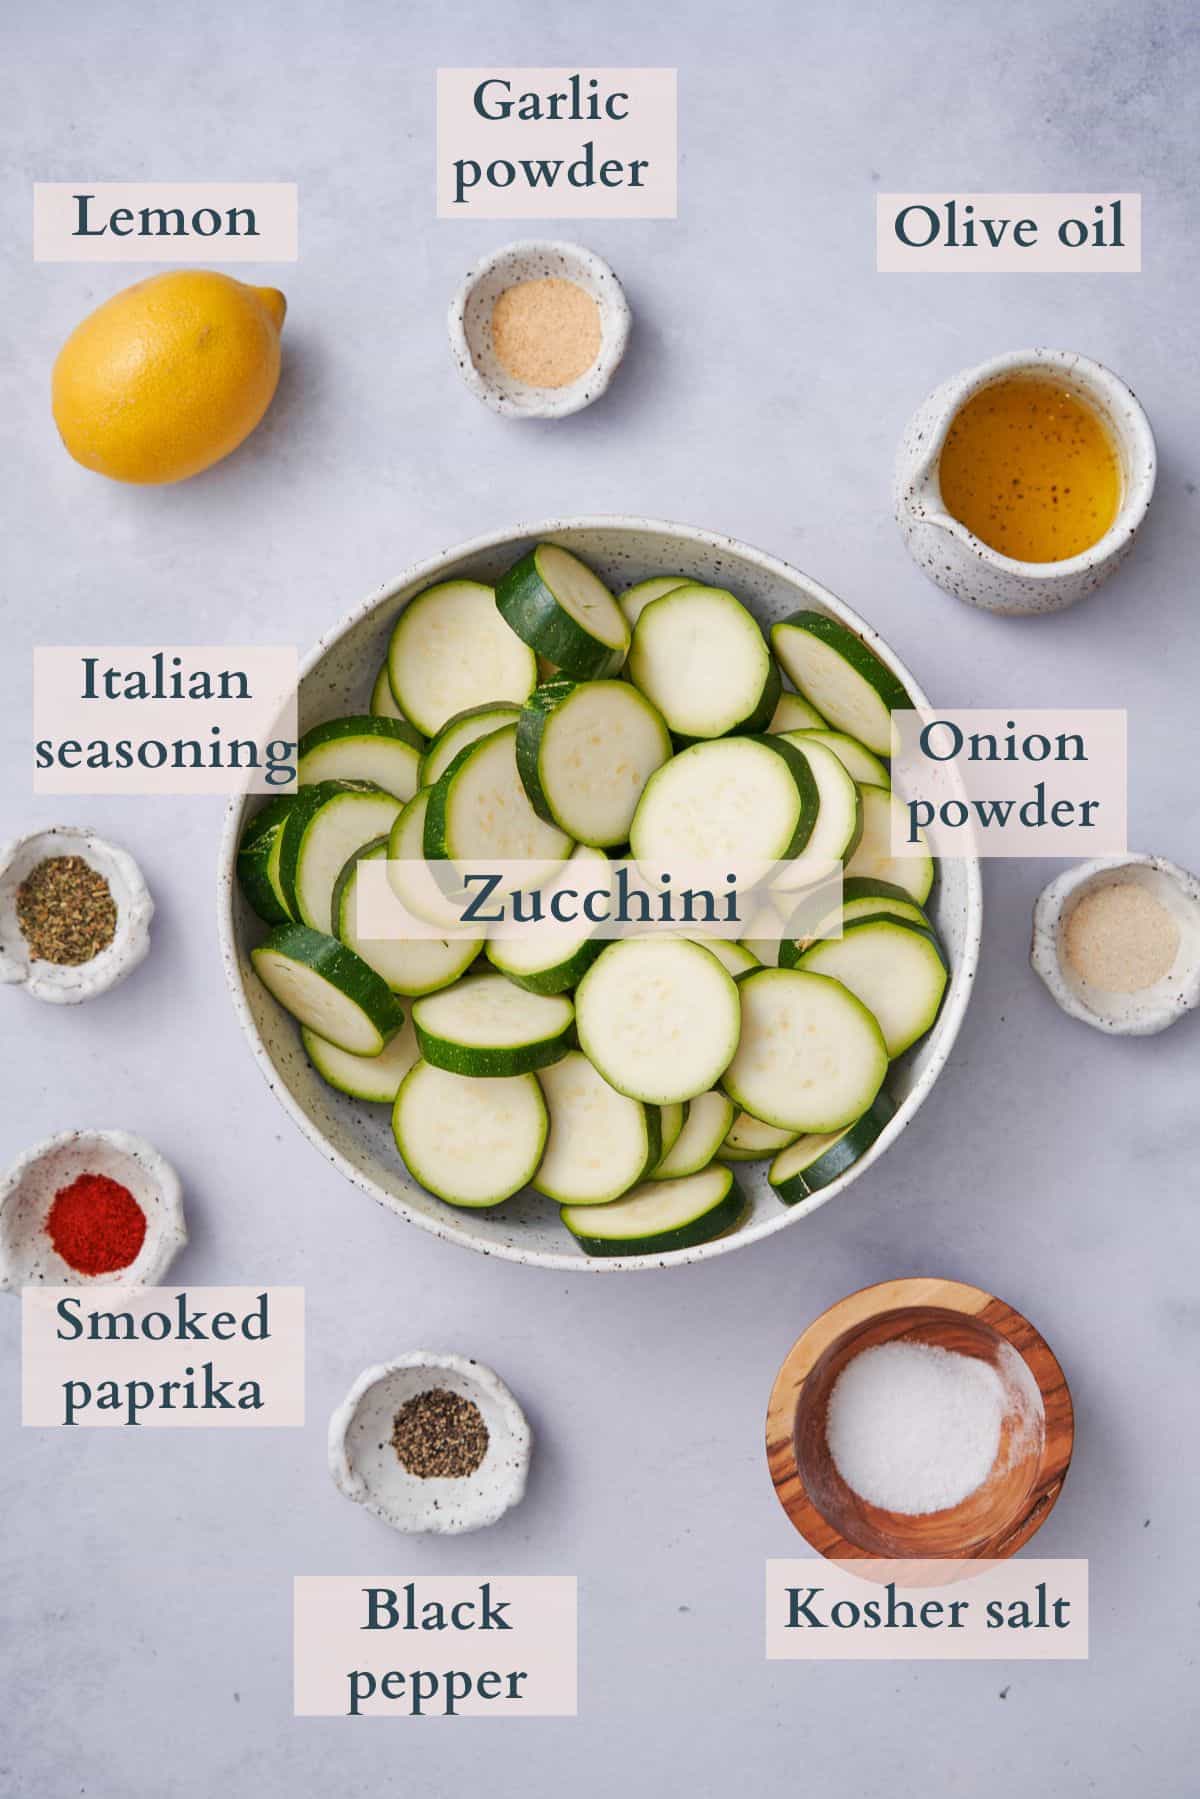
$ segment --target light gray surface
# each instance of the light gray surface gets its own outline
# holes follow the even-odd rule
[[[71,1012],[5,993],[2,1156],[69,1125],[120,1126],[147,1134],[182,1170],[192,1231],[180,1279],[307,1285],[310,1425],[302,1432],[23,1433],[18,1425],[18,1306],[0,1309],[1,1792],[25,1799],[189,1799],[218,1794],[626,1795],[1138,1793],[1172,1799],[1194,1784],[1196,1644],[1196,1022],[1146,1041],[1110,1041],[1062,1016],[1026,965],[1031,901],[1055,865],[992,864],[981,983],[952,1063],[910,1132],[850,1196],[770,1244],[668,1275],[595,1282],[486,1261],[408,1229],[336,1178],[275,1108],[238,1035],[217,967],[212,891],[219,804],[93,801],[65,808],[134,850],[160,903],[152,959],[117,993]],[[310,640],[365,592],[420,554],[531,513],[620,511],[677,516],[762,544],[826,582],[883,629],[934,697],[960,703],[1128,705],[1131,717],[1133,844],[1196,867],[1196,253],[1192,234],[1198,30],[1183,0],[1149,10],[1049,0],[1003,8],[698,4],[663,12],[618,0],[586,25],[510,0],[445,8],[63,5],[47,0],[8,28],[3,270],[5,486],[4,835],[51,820],[60,809],[28,794],[29,646],[35,642]],[[936,1271],[987,1285],[1030,1314],[1064,1362],[1078,1406],[1076,1466],[1038,1551],[1092,1558],[1092,1658],[1087,1665],[769,1666],[762,1659],[762,1559],[799,1548],[765,1477],[760,1425],[775,1367],[806,1321],[846,1290],[888,1275]],[[578,419],[547,427],[492,418],[465,390],[445,349],[444,304],[465,265],[509,230],[433,220],[433,66],[571,62],[582,53],[598,62],[680,65],[680,220],[568,228],[612,260],[635,308],[635,338],[611,395]],[[36,266],[28,259],[30,179],[298,178],[303,261],[261,274],[288,290],[285,377],[267,424],[238,457],[178,490],[119,489],[77,469],[56,445],[45,396],[52,353],[82,313],[137,271]],[[1000,348],[1041,339],[1077,347],[1112,364],[1139,391],[1159,435],[1163,473],[1145,540],[1114,583],[1075,612],[1029,623],[974,614],[930,587],[907,561],[886,506],[893,449],[909,410],[937,379]],[[291,1575],[383,1571],[577,1572],[581,1580],[581,1718],[526,1724],[292,1721],[290,1687]],[[418,1344],[467,1349],[494,1364],[528,1409],[538,1442],[528,1500],[484,1539],[405,1544],[337,1494],[323,1466],[326,1417],[361,1367]],[[872,192],[958,182],[987,191],[1133,185],[1146,195],[1146,271],[1141,277],[876,277]]]

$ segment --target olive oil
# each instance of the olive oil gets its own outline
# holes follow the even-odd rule
[[[1015,376],[985,388],[967,402],[953,420],[940,456],[939,477],[943,502],[948,512],[991,548],[1012,559],[1040,563],[1059,561],[1078,555],[1098,541],[1114,522],[1121,499],[1121,470],[1112,438],[1097,412],[1064,387],[1034,376]]]

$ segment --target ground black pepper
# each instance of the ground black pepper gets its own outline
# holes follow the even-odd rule
[[[61,965],[78,965],[91,960],[112,942],[117,925],[117,909],[107,882],[79,855],[46,858],[37,864],[17,890],[16,907],[18,924],[34,958]]]
[[[419,1478],[461,1478],[474,1473],[485,1459],[490,1436],[479,1408],[471,1401],[442,1387],[425,1390],[408,1401],[396,1412],[391,1442],[405,1471]]]

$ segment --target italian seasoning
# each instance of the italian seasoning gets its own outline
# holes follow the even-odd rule
[[[18,888],[16,899],[17,922],[34,959],[72,967],[90,961],[113,942],[117,921],[117,908],[106,880],[78,855],[42,859]]]
[[[442,1387],[425,1390],[406,1402],[396,1413],[391,1443],[405,1471],[418,1478],[462,1478],[474,1473],[485,1459],[490,1436],[479,1408],[471,1401]]]

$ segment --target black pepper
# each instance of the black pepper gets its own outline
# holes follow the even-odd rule
[[[443,1388],[430,1388],[407,1401],[396,1413],[391,1443],[405,1471],[418,1478],[462,1478],[475,1472],[484,1460],[490,1437],[480,1409],[471,1400]]]

